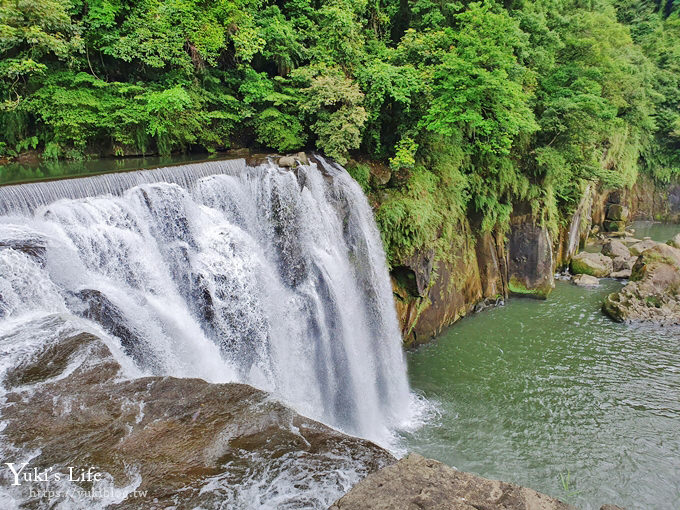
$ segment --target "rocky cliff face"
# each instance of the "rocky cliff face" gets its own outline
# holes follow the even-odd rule
[[[592,218],[593,224],[600,225],[606,228],[613,221],[627,221],[632,219],[651,220],[675,223],[680,222],[680,182],[674,182],[665,184],[656,182],[645,175],[640,175],[637,182],[631,189],[615,190],[601,188],[593,191],[593,197]]]
[[[568,223],[560,228],[556,236],[551,236],[547,228],[534,217],[526,204],[516,204],[508,233],[475,234],[479,231],[471,226],[472,220],[464,220],[459,227],[459,240],[442,260],[436,259],[434,250],[416,253],[391,270],[394,294],[404,342],[409,345],[427,342],[448,326],[471,312],[499,302],[509,295],[539,298],[546,298],[554,286],[554,274],[556,270],[568,267],[572,259],[585,244],[592,231],[621,232],[631,219],[652,219],[675,222],[680,221],[680,184],[658,185],[642,175],[632,190],[598,189],[592,184],[585,187],[580,201]]]
[[[440,333],[444,328],[468,314],[476,307],[494,303],[507,294],[507,263],[504,243],[500,237],[490,233],[474,237],[469,221],[465,220],[459,226],[460,235],[444,259],[437,259],[433,250],[414,254],[392,269],[391,273],[396,305],[403,337],[406,344],[423,343]]]

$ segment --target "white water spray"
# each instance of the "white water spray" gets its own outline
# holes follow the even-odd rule
[[[61,181],[0,187],[0,323],[35,314],[68,313],[90,319],[119,340],[123,351],[146,373],[202,378],[216,382],[237,380],[271,391],[303,413],[354,434],[380,441],[408,415],[409,395],[405,365],[384,255],[368,202],[357,185],[340,166],[320,161],[288,171],[271,164],[248,168],[243,160],[214,162]],[[38,248],[25,254],[27,244]]]

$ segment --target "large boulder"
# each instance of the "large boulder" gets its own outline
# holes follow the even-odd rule
[[[107,503],[107,508],[125,509],[204,508],[243,508],[261,505],[251,499],[267,487],[277,503],[286,508],[324,507],[339,497],[350,483],[396,461],[387,451],[366,440],[352,437],[296,413],[264,392],[243,384],[212,384],[197,378],[149,377],[129,379],[105,342],[93,335],[68,331],[30,351],[28,345],[18,362],[4,375],[3,385],[8,391],[0,405],[0,418],[3,422],[3,448],[31,461],[25,471],[52,469],[56,473],[67,473],[71,466],[78,472],[91,466],[104,477],[101,482],[49,482],[50,490],[73,493],[76,500],[79,491],[110,491],[115,486],[123,496]],[[81,499],[76,505],[67,495],[60,500],[42,493],[48,483],[26,483],[16,487],[5,487],[17,503],[13,508],[100,508],[96,495],[90,506]],[[50,324],[52,331],[64,330],[64,324]],[[124,487],[131,488],[126,497]]]
[[[609,276],[613,269],[613,263],[611,258],[599,253],[580,252],[572,260],[570,266],[571,272],[574,274],[584,274],[600,278]]]
[[[573,510],[573,507],[551,497],[530,489],[499,481],[486,479],[472,474],[459,471],[434,460],[428,459],[416,454],[412,454],[396,463],[370,475],[351,489],[348,493],[331,506],[329,510],[410,510],[414,509],[447,510]]]
[[[610,239],[604,243],[602,250],[602,254],[608,256],[613,259],[619,257],[627,258],[630,257],[630,252],[624,243],[618,240],[614,239]]]
[[[602,309],[615,320],[620,322],[649,321],[667,325],[680,324],[680,250],[667,245],[657,244],[642,253],[633,268],[630,282],[620,291],[607,296]]]
[[[511,294],[545,299],[554,287],[554,265],[552,243],[546,227],[540,225],[529,215],[513,219],[508,241],[508,288]]]
[[[647,249],[651,248],[659,243],[650,239],[647,239],[635,244],[630,247],[630,251],[631,255],[638,256]]]
[[[279,157],[278,164],[280,167],[291,167],[293,168],[297,166],[297,162],[294,156],[285,156],[280,158]]]
[[[593,276],[588,275],[584,274],[578,274],[573,277],[572,282],[576,285],[582,287],[595,287],[599,286],[599,279]]]
[[[626,257],[617,257],[613,259],[613,269],[615,272],[627,270],[632,270],[632,268],[637,259],[637,256],[630,256]]]

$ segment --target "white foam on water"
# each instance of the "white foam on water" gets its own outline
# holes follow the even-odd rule
[[[248,168],[242,160],[220,162],[0,188],[0,298],[0,368],[16,359],[11,349],[30,348],[32,344],[49,341],[55,332],[30,328],[30,334],[15,336],[24,323],[56,314],[103,337],[131,375],[150,374],[201,378],[213,382],[241,381],[266,390],[304,414],[344,431],[394,448],[394,430],[418,426],[427,407],[410,393],[395,308],[381,240],[368,203],[360,188],[341,166],[320,160],[288,171],[271,164]],[[339,472],[332,483],[344,491],[357,477]],[[42,255],[21,252],[24,239],[45,247]],[[268,492],[271,504],[282,504],[275,495],[253,480],[252,490]],[[282,471],[267,483],[293,484]],[[252,498],[245,488],[233,498]]]

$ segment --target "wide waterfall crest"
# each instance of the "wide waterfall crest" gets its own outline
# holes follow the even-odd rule
[[[340,166],[317,158],[319,162],[287,170],[270,163],[250,168],[242,159],[0,188],[0,321],[21,313],[66,314],[97,323],[141,369],[148,373],[201,378],[212,381],[238,380],[269,390],[304,413],[352,433],[380,441],[406,417],[410,398],[392,294],[380,238],[369,205],[360,188]]]

